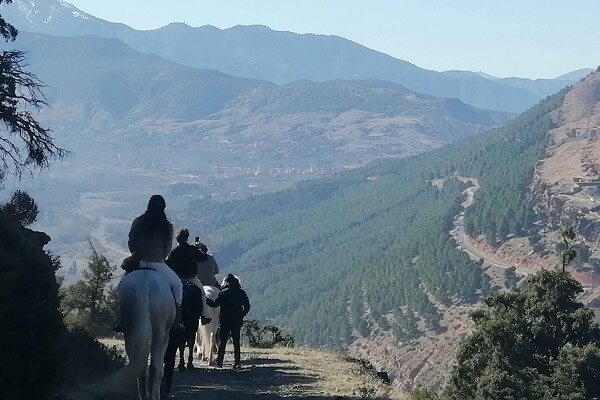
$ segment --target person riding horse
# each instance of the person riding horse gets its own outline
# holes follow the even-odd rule
[[[183,293],[183,285],[177,274],[164,263],[171,250],[173,233],[173,226],[168,220],[165,213],[166,203],[163,197],[159,195],[152,195],[148,203],[147,210],[133,221],[129,234],[128,246],[132,255],[124,262],[122,267],[128,272],[139,269],[157,271],[169,283],[176,305],[176,316],[173,326],[172,335],[183,335],[183,329],[181,322],[181,308]],[[114,328],[114,332],[122,332],[121,322]]]
[[[177,233],[176,239],[178,244],[172,251],[165,263],[177,274],[183,283],[189,282],[199,289],[202,297],[202,309],[206,309],[206,298],[204,292],[203,285],[197,276],[198,267],[201,262],[206,260],[206,255],[202,253],[198,247],[188,244],[189,234],[188,229],[184,228]],[[203,325],[211,321],[203,316],[202,320]]]
[[[216,277],[219,273],[219,268],[217,263],[213,255],[209,254],[207,246],[196,238],[197,239],[196,246],[204,257],[204,259],[198,263],[197,270],[197,276],[203,286],[211,286],[220,289],[220,285]]]

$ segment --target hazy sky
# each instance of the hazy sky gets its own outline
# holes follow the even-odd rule
[[[422,67],[437,70],[457,69],[483,71],[496,76],[520,76],[534,78],[549,78],[584,67],[594,68],[600,64],[600,0],[322,0],[67,0],[82,10],[105,20],[125,23],[137,29],[152,29],[174,22],[184,22],[192,26],[210,25],[226,28],[236,25],[262,24],[277,30],[287,30],[299,33],[313,33],[338,35]]]

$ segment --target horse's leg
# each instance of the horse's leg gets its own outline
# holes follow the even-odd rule
[[[187,366],[188,370],[192,370],[194,369],[193,360],[193,349],[195,333],[193,333],[188,339],[186,342],[188,349],[188,362]]]
[[[148,394],[148,381],[149,371],[148,362],[146,359],[146,365],[145,365],[142,373],[138,380],[138,387],[140,395],[141,400],[147,400],[149,399]]]
[[[213,365],[213,356],[214,354],[213,349],[213,345],[214,335],[211,331],[210,335],[208,351],[208,356],[207,354],[208,360],[208,365],[211,366]]]
[[[161,383],[164,373],[164,358],[168,346],[169,336],[169,327],[165,328],[164,326],[153,326],[152,345],[150,363],[150,370],[151,374],[149,383],[150,391],[149,395],[150,400],[160,400],[160,391]]]
[[[184,372],[185,371],[184,352],[185,346],[185,342],[178,344],[179,356],[179,360],[178,369],[180,372]]]
[[[125,348],[128,360],[127,366],[121,370],[115,378],[114,389],[125,393],[130,396],[132,395],[138,400],[147,398],[147,388],[146,381],[148,365],[148,358],[150,351],[150,342],[151,334],[150,321],[147,317],[147,313],[139,312],[139,308],[144,309],[148,304],[139,304],[139,294],[135,290],[121,294],[121,308],[124,318],[123,323],[124,330]]]
[[[175,363],[176,357],[177,348],[177,344],[173,343],[169,343],[165,353],[164,370],[164,382],[165,380],[164,390],[166,395],[169,395],[171,391],[172,381]]]
[[[200,325],[200,327],[197,332],[196,334],[195,341],[195,346],[196,356],[200,361],[202,358],[202,331],[202,325]]]
[[[210,332],[211,337],[209,349],[209,364],[212,365],[214,364],[214,355],[218,350],[219,337],[218,332],[219,324],[218,319],[218,315],[215,315],[215,318],[213,319],[213,323],[210,328],[211,334]]]
[[[210,340],[208,335],[207,334],[210,325],[206,325],[201,327],[201,329],[202,339],[200,351],[201,349],[201,360],[206,362],[208,353],[207,350],[208,349],[207,344]]]

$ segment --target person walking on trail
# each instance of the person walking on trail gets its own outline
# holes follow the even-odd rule
[[[138,269],[153,270],[160,274],[169,283],[176,305],[176,315],[171,334],[176,336],[183,334],[183,327],[181,323],[181,307],[183,292],[183,286],[181,281],[175,273],[164,263],[171,250],[173,233],[173,226],[168,220],[165,213],[166,203],[163,197],[159,195],[153,195],[149,200],[146,211],[133,221],[129,234],[128,246],[132,255],[123,262],[122,268],[130,273]],[[113,329],[117,332],[122,332],[122,327],[120,323]]]
[[[242,288],[238,279],[231,274],[228,274],[225,280],[225,284],[222,289],[216,301],[218,307],[220,305],[220,339],[216,363],[218,367],[222,367],[227,341],[231,335],[234,347],[234,362],[233,369],[241,368],[240,342],[240,336],[243,323],[243,319],[248,313],[250,309],[249,299],[246,293]]]
[[[178,244],[171,252],[165,263],[175,272],[182,282],[189,282],[193,284],[200,290],[202,299],[202,324],[210,323],[210,318],[205,317],[204,313],[207,311],[206,298],[203,285],[197,276],[198,263],[206,260],[206,254],[203,254],[198,247],[188,244],[189,234],[189,229],[183,228],[177,233],[176,238]]]
[[[212,255],[208,253],[208,248],[204,243],[197,241],[196,246],[199,250],[205,257],[204,260],[198,263],[197,276],[201,283],[205,286],[210,286],[220,288],[220,286],[216,278],[219,273],[219,268],[217,263],[215,259]]]

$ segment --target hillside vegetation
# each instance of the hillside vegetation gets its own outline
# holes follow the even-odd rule
[[[465,184],[451,177],[457,175],[478,177],[481,186],[468,219],[472,231],[497,234],[497,226],[491,229],[486,221],[510,221],[507,232],[520,233],[529,228],[533,217],[525,199],[526,185],[533,173],[533,167],[544,146],[545,134],[553,126],[548,114],[560,105],[566,90],[543,101],[503,128],[404,160],[375,162],[367,167],[326,179],[305,182],[285,191],[241,201],[222,203],[203,201],[195,203],[184,219],[210,234],[222,260],[230,263],[230,268],[241,276],[253,299],[255,317],[278,320],[290,329],[301,342],[319,345],[344,346],[360,335],[368,335],[375,329],[392,329],[400,340],[415,334],[420,328],[443,329],[435,303],[473,301],[479,296],[482,283],[482,269],[458,249],[448,234],[454,217],[459,211]],[[431,178],[447,178],[441,189],[431,184]]]

